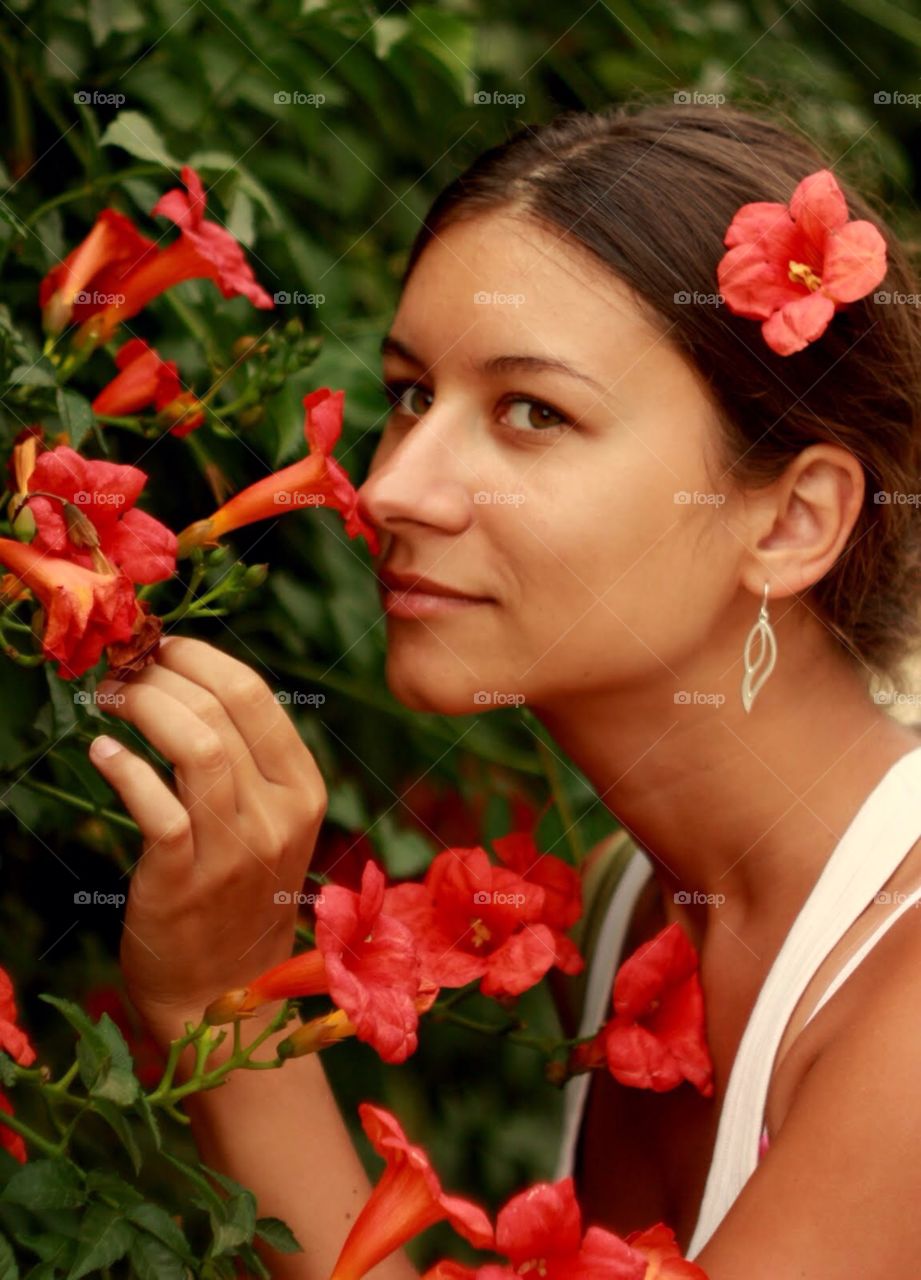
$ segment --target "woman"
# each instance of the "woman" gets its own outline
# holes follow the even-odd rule
[[[810,969],[771,1075],[766,1119],[771,1148],[695,1259],[712,1280],[834,1280],[914,1274],[921,1251],[921,1219],[906,1209],[921,1197],[918,1000],[921,995],[921,934],[905,910],[805,1029],[810,1011],[849,955],[921,880],[921,804],[915,801],[921,740],[870,697],[868,677],[897,674],[917,641],[918,519],[908,496],[919,487],[921,344],[915,308],[859,297],[791,355],[773,349],[756,321],[721,306],[716,275],[730,221],[745,202],[789,202],[800,181],[831,163],[791,127],[735,108],[669,104],[591,114],[569,113],[487,152],[437,199],[414,245],[384,352],[384,379],[393,405],[361,495],[363,513],[380,529],[389,688],[410,708],[460,715],[522,696],[649,860],[653,873],[625,921],[624,954],[677,920],[698,950],[716,1091],[628,1089],[595,1072],[577,1183],[586,1218],[622,1233],[665,1219],[685,1250],[692,1241],[734,1057],[768,974],[834,851],[878,876]],[[196,639],[172,638],[157,663],[130,680],[115,714],[133,723],[176,768],[176,794],[130,751],[94,760],[142,828],[145,850],[131,884],[121,958],[129,993],[155,1035],[166,1043],[214,997],[291,954],[295,910],[274,903],[275,891],[300,888],[327,801],[316,764],[258,673]],[[242,1180],[297,1232],[306,1252],[271,1262],[277,1277],[325,1277],[369,1188],[315,1056],[270,1073],[238,1073],[223,1089],[188,1100],[202,1159]],[[913,293],[912,271],[888,231],[885,290]],[[748,710],[739,692],[747,637],[761,614],[761,660],[749,645]],[[377,1268],[381,1280],[403,1280],[417,1273],[402,1253]],[[859,195],[845,188],[849,218],[882,225]],[[843,838],[863,804],[873,821]]]

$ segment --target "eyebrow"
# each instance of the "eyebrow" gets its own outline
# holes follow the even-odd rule
[[[558,359],[530,354],[505,354],[490,357],[478,362],[471,362],[471,367],[483,373],[492,374],[516,370],[536,372],[547,371],[562,373],[582,381],[603,393],[609,390],[591,376]],[[382,339],[380,346],[380,355],[398,355],[424,369],[424,362],[400,340],[389,334]]]

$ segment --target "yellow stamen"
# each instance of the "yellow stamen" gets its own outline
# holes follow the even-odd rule
[[[473,944],[478,947],[490,939],[492,935],[490,931],[481,918],[471,919],[471,927],[473,935]]]
[[[788,274],[791,281],[803,284],[811,291],[815,291],[822,285],[821,277],[815,274],[807,264],[796,262],[789,259],[788,268]]]

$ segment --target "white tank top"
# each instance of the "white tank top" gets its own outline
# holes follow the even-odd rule
[[[712,1160],[697,1221],[686,1255],[692,1261],[703,1249],[757,1166],[765,1105],[775,1056],[791,1015],[819,966],[873,899],[921,837],[921,745],[900,756],[866,798],[829,858],[791,927],[762,985],[737,1051],[722,1108]],[[611,989],[633,908],[654,867],[650,855],[638,847],[612,893],[587,977],[579,1036],[590,1036],[602,1025],[610,1010]],[[591,1079],[590,1072],[573,1076],[564,1087],[562,1138],[554,1180],[571,1175],[579,1131]],[[921,885],[904,897],[842,967],[806,1020],[810,1022],[902,913],[921,901]]]

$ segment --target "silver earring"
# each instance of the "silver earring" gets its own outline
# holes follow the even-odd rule
[[[745,670],[741,687],[741,696],[744,710],[749,713],[756,696],[774,669],[777,653],[777,646],[775,634],[770,624],[767,608],[769,584],[765,581],[763,598],[758,617],[746,639],[743,655]],[[761,642],[756,662],[752,662],[751,651],[757,637]]]

